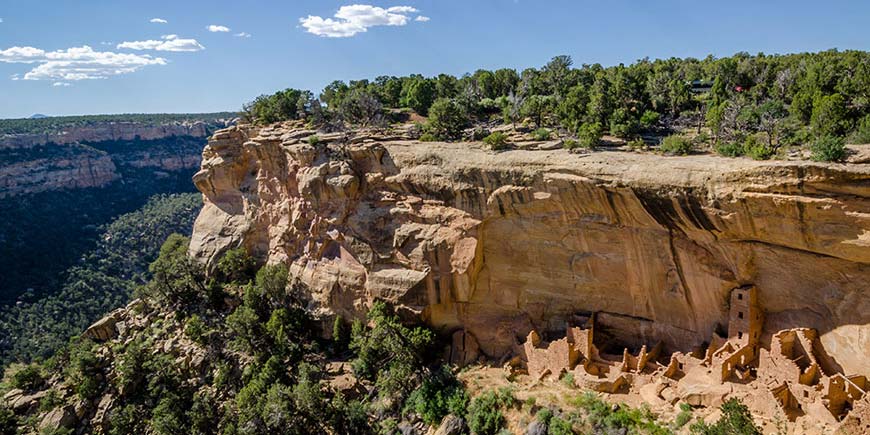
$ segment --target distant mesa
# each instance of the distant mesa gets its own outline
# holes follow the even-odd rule
[[[49,116],[42,114],[33,114],[33,115],[28,118],[31,119],[41,119],[48,118]]]

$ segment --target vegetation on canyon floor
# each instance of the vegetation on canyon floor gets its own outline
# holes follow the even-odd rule
[[[483,128],[506,124],[538,131],[545,127],[558,130],[567,147],[592,149],[601,144],[605,133],[638,149],[652,145],[671,155],[708,150],[730,157],[745,156],[761,160],[784,155],[790,147],[805,147],[814,161],[839,161],[846,157],[845,143],[870,143],[870,52],[833,50],[817,53],[773,55],[739,53],[727,58],[641,60],[631,65],[606,67],[596,64],[574,68],[572,58],[558,55],[540,69],[529,68],[521,72],[512,69],[482,70],[459,77],[443,74],[431,78],[417,75],[331,83],[319,95],[294,88],[259,97],[242,109],[243,116],[250,122],[267,123],[304,118],[320,129],[386,125],[404,109],[429,117],[421,132],[423,140],[483,139],[461,135],[471,126]],[[504,146],[497,140],[496,149]]]
[[[201,195],[192,193],[154,195],[138,210],[120,215],[105,225],[83,232],[78,228],[80,214],[97,223],[103,213],[111,215],[137,196],[129,187],[122,190],[117,186],[108,190],[92,189],[86,191],[45,193],[32,198],[4,201],[10,219],[9,223],[18,222],[17,230],[20,237],[31,244],[44,244],[45,252],[78,256],[65,271],[56,270],[56,266],[69,264],[64,256],[38,267],[32,267],[25,262],[29,250],[35,258],[47,259],[37,246],[29,246],[26,251],[20,248],[17,255],[3,256],[7,267],[23,277],[33,274],[43,274],[53,278],[45,286],[58,289],[31,300],[23,299],[18,303],[0,307],[0,367],[9,362],[46,358],[106,312],[128,303],[135,287],[148,281],[148,266],[156,257],[163,241],[170,233],[189,232],[202,204]],[[67,206],[64,214],[55,214],[52,210],[62,203]],[[124,194],[126,200],[117,205],[112,198]],[[15,247],[10,236],[5,246]],[[11,234],[14,228],[4,229],[5,234]],[[99,194],[101,201],[93,200]]]
[[[242,250],[231,250],[217,263],[215,273],[208,277],[202,267],[187,255],[188,239],[177,234],[169,237],[160,249],[160,255],[149,267],[153,279],[138,289],[142,302],[129,306],[127,326],[118,339],[101,344],[80,336],[42,364],[14,365],[7,370],[0,387],[0,394],[34,394],[33,404],[12,409],[0,404],[0,433],[70,434],[80,430],[111,434],[149,433],[162,434],[238,434],[405,433],[408,426],[437,425],[449,415],[456,419],[457,433],[492,435],[505,432],[507,411],[529,414],[549,434],[600,433],[633,433],[666,434],[691,422],[690,408],[673,423],[660,422],[648,410],[608,404],[590,393],[579,394],[568,410],[536,406],[533,399],[519,403],[511,389],[489,390],[472,398],[450,368],[438,359],[439,338],[426,327],[404,325],[387,304],[377,302],[368,313],[366,322],[355,321],[349,327],[338,317],[331,340],[319,336],[304,306],[304,292],[288,283],[288,268],[283,265],[258,267]],[[732,400],[722,407],[723,417],[713,425],[694,422],[691,431],[701,434],[759,434],[744,406]],[[337,363],[350,365],[355,386],[344,390],[335,386],[332,368]]]

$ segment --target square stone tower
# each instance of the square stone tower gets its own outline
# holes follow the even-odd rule
[[[729,322],[728,329],[728,340],[735,341],[741,345],[748,345],[757,346],[762,330],[764,321],[763,316],[763,312],[758,302],[758,293],[755,286],[748,286],[734,289],[731,294]]]

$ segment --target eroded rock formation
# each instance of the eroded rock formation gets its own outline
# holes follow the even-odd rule
[[[228,249],[242,245],[263,261],[290,264],[292,277],[308,291],[311,309],[326,319],[332,316],[359,317],[376,297],[393,302],[408,319],[421,319],[447,335],[459,330],[474,338],[480,353],[493,360],[508,359],[532,331],[562,333],[580,317],[596,313],[596,333],[618,351],[661,344],[643,351],[660,358],[714,346],[709,337],[733,335],[729,328],[752,330],[757,321],[748,317],[744,326],[728,321],[733,289],[754,285],[763,304],[761,336],[770,337],[779,331],[806,327],[817,331],[817,340],[846,377],[870,371],[870,165],[729,159],[713,156],[666,157],[622,152],[569,153],[563,150],[517,150],[495,153],[476,143],[419,143],[404,136],[402,130],[321,135],[318,141],[307,141],[315,133],[289,123],[260,129],[244,126],[222,130],[213,136],[203,154],[202,170],[193,179],[205,198],[205,206],[195,226],[190,253],[209,264]],[[761,337],[746,336],[730,341],[732,348],[715,358],[740,354],[743,360],[759,359],[754,345]],[[739,363],[726,375],[742,377]]]

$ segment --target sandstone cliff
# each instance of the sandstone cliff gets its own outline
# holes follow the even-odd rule
[[[195,169],[199,166],[205,139],[197,136],[177,136],[172,135],[148,140],[137,139],[97,142],[41,145],[25,148],[0,148],[0,198],[57,190],[102,187],[127,177],[129,170],[148,170],[166,172]]]
[[[691,351],[727,329],[731,290],[753,284],[765,317],[765,335],[793,327],[814,328],[834,363],[847,374],[870,373],[870,164],[825,164],[791,161],[757,161],[709,156],[669,157],[621,152],[570,153],[563,150],[517,150],[495,153],[476,143],[419,143],[398,132],[321,135],[316,146],[305,141],[313,132],[280,125],[266,128],[234,127],[215,133],[203,153],[202,169],[194,179],[206,202],[195,226],[190,253],[204,262],[212,262],[227,249],[242,245],[263,261],[289,263],[293,278],[308,290],[311,309],[323,316],[358,317],[375,297],[395,302],[406,317],[420,319],[446,334],[460,329],[477,338],[482,352],[493,360],[512,355],[531,331],[563,331],[577,317],[596,313],[606,344],[636,348],[662,342],[664,354]]]
[[[145,140],[161,139],[166,137],[177,136],[206,137],[212,130],[208,124],[201,121],[196,122],[179,122],[155,125],[132,122],[101,122],[85,126],[68,127],[61,131],[30,134],[8,134],[0,135],[0,149],[19,148],[28,148],[40,145],[51,144],[67,144],[81,142],[93,142],[140,139]]]

